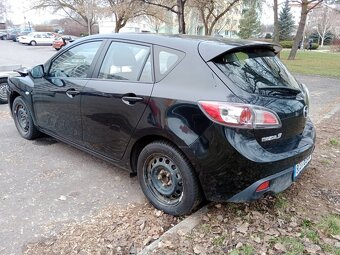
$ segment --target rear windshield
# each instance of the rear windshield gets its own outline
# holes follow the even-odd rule
[[[249,49],[244,51],[230,52],[216,58],[214,62],[218,67],[232,82],[234,84],[246,91],[252,93],[260,93],[261,89],[269,87],[285,87],[295,89],[300,89],[298,84],[294,77],[293,77],[275,54],[275,53],[269,50],[259,48],[261,49]]]

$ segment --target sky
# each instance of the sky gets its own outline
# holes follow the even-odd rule
[[[62,18],[62,16],[54,14],[51,13],[45,10],[30,10],[30,1],[20,0],[8,0],[8,4],[10,5],[10,11],[8,14],[8,19],[9,19],[15,24],[20,25],[29,22],[35,24],[40,24],[52,19],[58,18]]]

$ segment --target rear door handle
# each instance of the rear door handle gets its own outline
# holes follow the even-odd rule
[[[73,98],[77,95],[80,94],[80,91],[73,89],[68,90],[66,91],[66,95],[71,98]]]
[[[129,96],[124,96],[121,98],[124,103],[130,105],[132,105],[138,102],[141,102],[145,99],[143,97],[139,97],[134,95],[127,95]]]

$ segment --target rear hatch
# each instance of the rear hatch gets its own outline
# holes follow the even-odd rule
[[[219,43],[218,47],[214,47],[215,51],[210,51],[205,56],[203,52],[208,50],[212,46],[211,42],[207,44],[201,43],[199,50],[202,57],[215,72],[229,89],[244,103],[254,105],[261,106],[276,112],[281,122],[281,127],[271,128],[254,129],[254,134],[256,139],[261,146],[272,152],[281,152],[293,149],[299,142],[307,121],[308,105],[308,93],[303,85],[299,84],[282,63],[276,55],[280,49],[274,44],[251,43],[238,45],[236,44],[231,45]]]

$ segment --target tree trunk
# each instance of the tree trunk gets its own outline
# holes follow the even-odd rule
[[[121,23],[121,19],[116,19],[115,29],[115,33],[119,33],[119,30],[122,28]]]
[[[274,14],[274,31],[273,42],[278,43],[279,43],[279,31],[278,14],[278,0],[274,0],[274,4],[273,8]]]
[[[274,0],[273,10],[274,12],[274,29],[273,42],[279,44],[279,30],[278,13],[278,0]],[[280,59],[280,53],[279,53],[277,55]]]
[[[295,59],[298,48],[300,41],[302,41],[307,17],[308,11],[308,0],[303,0],[301,4],[301,15],[299,23],[298,28],[296,35],[294,39],[293,45],[289,55],[288,60],[293,60]]]
[[[186,33],[185,28],[184,11],[184,6],[185,2],[182,0],[177,0],[177,5],[178,9],[177,14],[179,25],[179,32],[180,34],[184,34]]]

